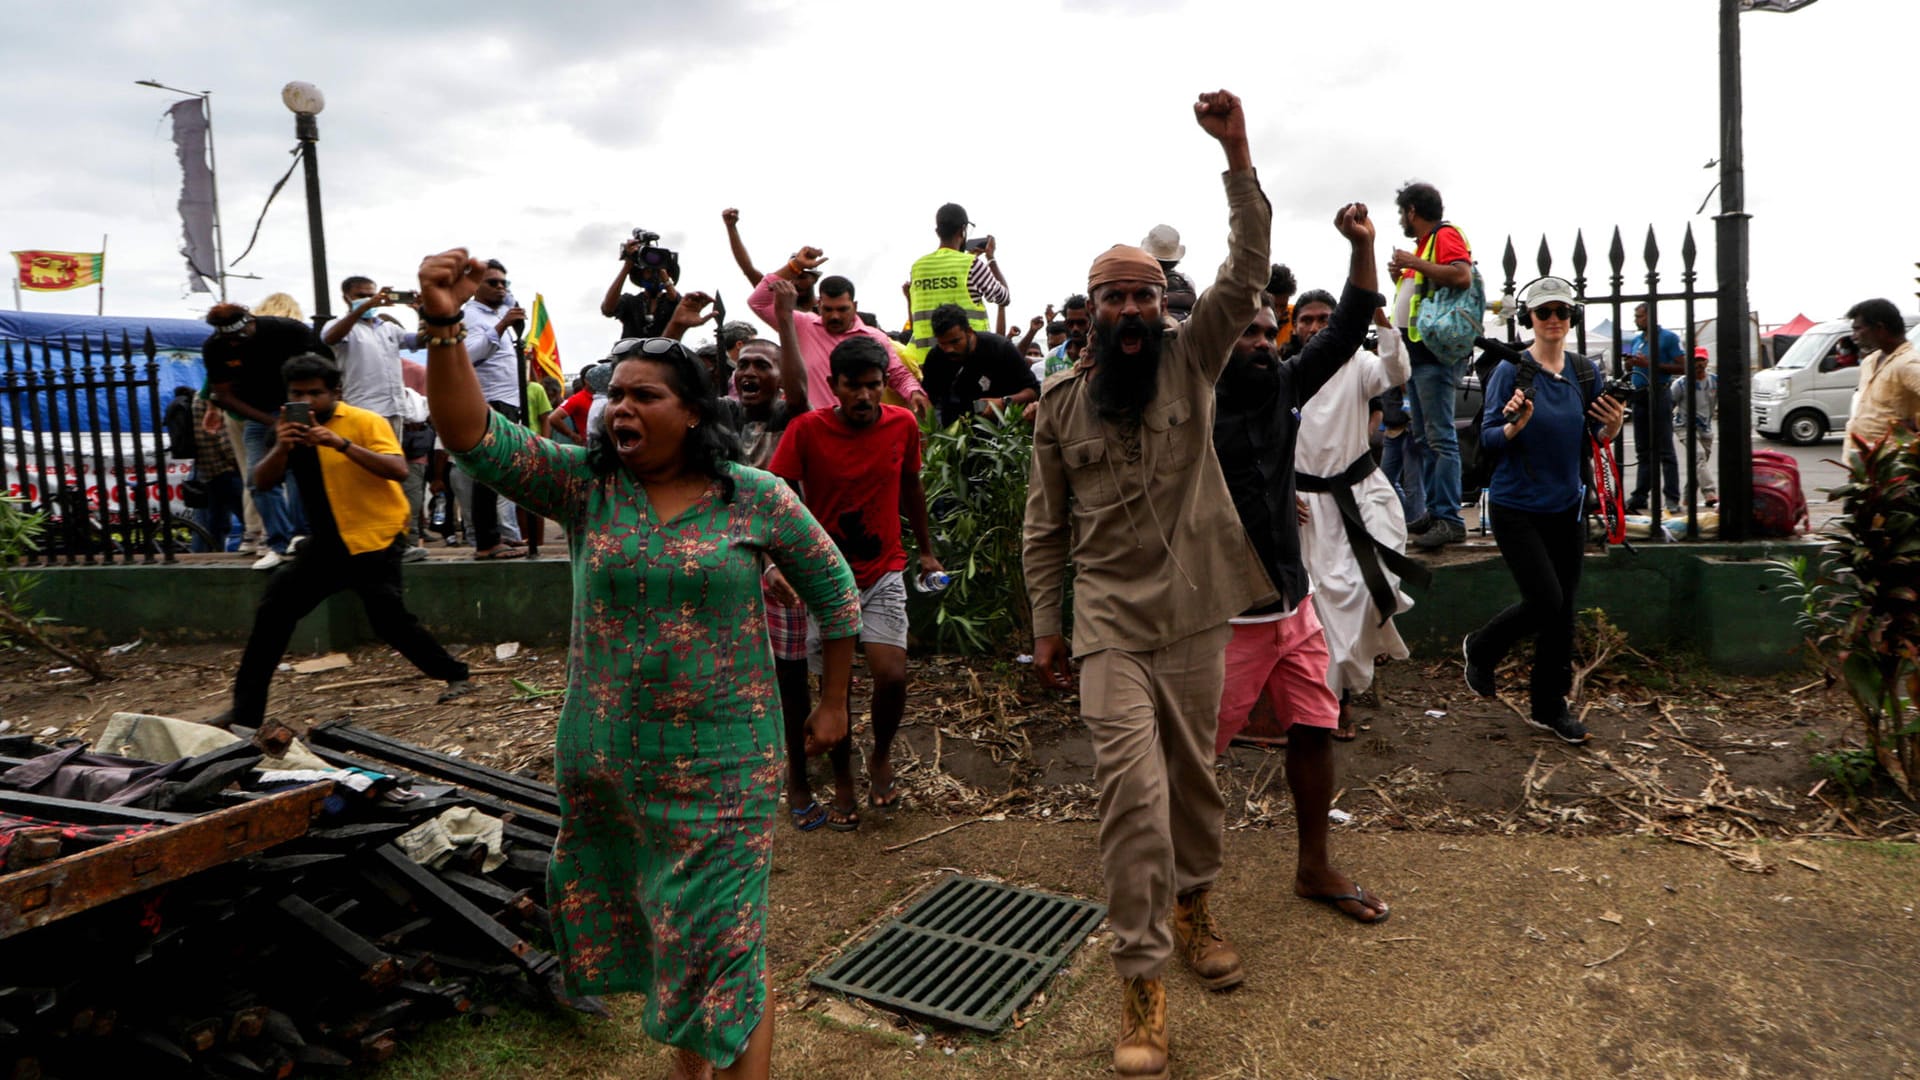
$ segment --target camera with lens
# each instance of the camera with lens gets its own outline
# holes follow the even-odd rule
[[[1603,389],[1604,394],[1613,398],[1625,406],[1630,404],[1637,391],[1630,374],[1624,372],[1614,376],[1607,381]]]
[[[631,272],[637,283],[651,292],[662,287],[670,280],[677,278],[679,268],[677,252],[659,245],[660,233],[636,227],[631,233],[631,242],[638,245],[628,255]],[[651,274],[647,271],[664,271],[664,280],[662,274]]]

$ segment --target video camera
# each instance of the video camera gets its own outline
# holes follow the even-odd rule
[[[660,234],[643,228],[634,228],[631,234],[631,241],[639,245],[628,257],[632,274],[641,287],[649,291],[657,291],[666,284],[656,275],[645,275],[646,270],[663,270],[667,279],[677,279],[679,271],[678,253],[670,249],[659,245]]]

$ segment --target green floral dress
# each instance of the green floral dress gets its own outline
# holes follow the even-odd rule
[[[483,442],[455,458],[479,482],[567,527],[573,592],[567,699],[556,732],[556,779],[563,815],[549,874],[549,897],[567,985],[573,993],[641,992],[649,996],[644,1021],[648,1036],[727,1066],[743,1049],[764,1012],[764,941],[770,861],[785,761],[782,715],[762,603],[760,556],[779,565],[831,638],[857,635],[861,618],[852,574],[830,539],[783,481],[749,466],[725,465],[737,488],[730,504],[714,483],[692,506],[666,523],[658,522],[644,488],[623,471],[595,477],[583,449],[542,440],[496,415]]]

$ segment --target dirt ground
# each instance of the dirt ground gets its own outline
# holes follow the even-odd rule
[[[1384,666],[1358,739],[1341,750],[1335,858],[1394,906],[1390,922],[1367,928],[1290,896],[1294,823],[1276,752],[1235,747],[1221,773],[1229,804],[1228,867],[1218,889],[1221,920],[1248,960],[1249,982],[1233,994],[1210,995],[1176,971],[1169,982],[1176,1077],[1282,1077],[1893,1076],[1920,1077],[1920,1038],[1909,1008],[1920,988],[1920,818],[1909,804],[1844,792],[1813,760],[1847,739],[1848,701],[1813,676],[1731,680],[1621,651],[1589,676],[1581,704],[1595,741],[1575,749],[1531,730],[1509,704],[1470,696],[1454,662]],[[810,990],[806,973],[939,876],[955,871],[1098,899],[1091,760],[1070,699],[1034,690],[1023,667],[917,659],[900,759],[908,806],[891,819],[870,816],[857,834],[780,832],[770,929],[780,1074],[825,1077],[1105,1075],[1118,1006],[1103,934],[1096,934],[1011,1031],[991,1040],[920,1025]],[[561,650],[528,648],[502,660],[491,642],[469,648],[483,691],[449,706],[386,649],[356,650],[348,667],[277,679],[273,709],[295,725],[340,717],[443,751],[545,777],[557,697],[526,696],[564,684]],[[0,724],[45,738],[94,733],[114,710],[201,718],[222,709],[238,648],[140,646],[108,660],[116,680],[94,685],[24,652],[0,656]],[[637,1004],[616,1001],[611,1024],[512,1013],[485,1027],[452,1026],[424,1033],[381,1077],[665,1076],[666,1056],[639,1033]]]

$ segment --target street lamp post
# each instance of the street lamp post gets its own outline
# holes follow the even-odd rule
[[[1752,515],[1750,377],[1748,291],[1750,215],[1744,210],[1744,182],[1740,40],[1741,0],[1720,0],[1720,212],[1716,217],[1716,256],[1720,295],[1717,304],[1717,364],[1723,415],[1735,421],[1722,424],[1720,459],[1720,538],[1727,540],[1747,540]]]
[[[314,321],[316,328],[324,326],[331,318],[322,211],[316,147],[318,142],[317,115],[324,109],[325,99],[320,90],[310,83],[295,81],[287,83],[282,92],[283,103],[296,115],[296,136],[300,143],[303,162],[315,296]]]
[[[1811,6],[1817,0],[1719,0],[1720,71],[1720,212],[1716,217],[1716,253],[1719,288],[1716,336],[1721,409],[1722,422],[1719,468],[1721,539],[1746,540],[1752,534],[1752,441],[1750,351],[1753,330],[1749,310],[1750,218],[1744,207],[1743,117],[1740,13],[1750,10],[1789,13]]]

